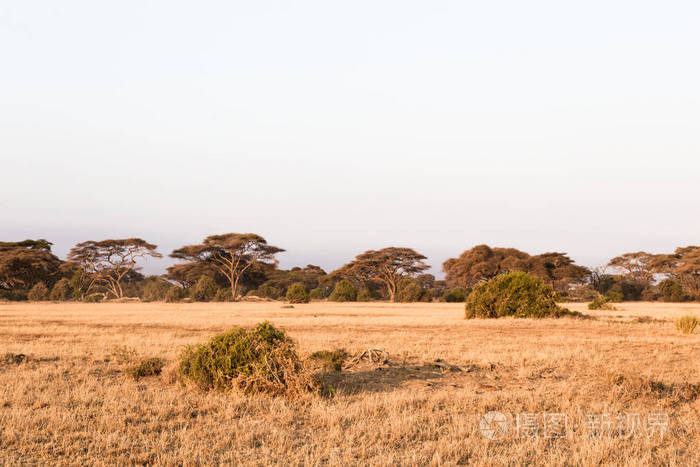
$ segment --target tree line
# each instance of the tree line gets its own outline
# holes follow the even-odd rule
[[[169,267],[164,275],[147,277],[140,273],[139,260],[162,257],[157,246],[139,238],[110,239],[77,243],[69,252],[65,261],[51,253],[52,243],[43,239],[0,243],[0,299],[13,300],[96,301],[130,299],[149,301],[236,301],[244,299],[287,299],[293,303],[312,300],[353,301],[386,300],[399,302],[436,301],[463,301],[475,285],[501,274],[518,271],[526,272],[549,283],[563,300],[588,300],[603,295],[618,300],[661,300],[674,302],[700,300],[700,246],[679,247],[671,254],[653,254],[642,252],[625,253],[612,259],[604,267],[591,269],[577,264],[565,253],[555,252],[532,255],[514,248],[503,248],[478,245],[443,263],[444,281],[427,272],[426,257],[413,249],[393,247],[365,251],[330,274],[314,264],[285,270],[279,268],[276,255],[285,250],[269,244],[261,235],[250,233],[229,233],[208,236],[201,243],[182,246],[168,255],[179,262]]]

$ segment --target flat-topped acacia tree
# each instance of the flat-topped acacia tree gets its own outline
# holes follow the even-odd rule
[[[388,247],[380,250],[369,250],[359,255],[352,261],[333,273],[335,276],[354,278],[364,281],[376,281],[385,285],[391,301],[394,301],[398,285],[401,279],[414,276],[430,268],[422,261],[428,258],[410,248]]]
[[[664,274],[677,280],[686,293],[696,299],[700,299],[700,246],[688,246],[676,248],[674,254],[662,255],[657,255],[653,262],[654,272]]]
[[[157,245],[151,244],[140,238],[129,238],[127,239],[110,239],[99,241],[86,241],[75,245],[68,254],[68,260],[90,275],[91,282],[87,290],[91,290],[97,286],[102,286],[106,291],[106,296],[111,295],[116,298],[122,298],[124,294],[121,283],[127,274],[138,270],[136,259],[151,257],[160,259],[163,255],[156,251]]]
[[[51,253],[52,243],[42,239],[37,240],[26,240],[18,242],[0,242],[0,289],[23,289],[27,290],[40,281],[50,285],[60,278],[61,261]]]
[[[233,299],[238,300],[239,282],[243,274],[256,263],[269,263],[276,264],[275,254],[286,251],[276,246],[268,245],[266,240],[262,236],[252,233],[229,233],[218,235],[207,236],[201,244],[184,246],[171,252],[170,257],[194,263],[201,263],[211,265],[229,280]]]

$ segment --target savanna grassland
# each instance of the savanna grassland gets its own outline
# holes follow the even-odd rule
[[[314,303],[282,308],[280,302],[163,304],[159,303],[4,303],[0,305],[0,455],[3,464],[154,464],[177,465],[219,464],[350,465],[603,465],[700,465],[700,332],[684,336],[674,328],[673,318],[700,312],[698,304],[621,303],[612,311],[588,311],[584,303],[566,305],[596,318],[464,320],[463,304]],[[343,348],[356,357],[369,348],[388,352],[373,360],[362,359],[327,377],[337,393],[331,399],[312,394],[298,398],[209,393],[180,385],[175,378],[176,359],[183,346],[205,340],[236,325],[249,326],[267,319],[296,339],[302,357],[323,349]],[[479,429],[480,416],[492,410],[506,414],[509,424],[500,441],[488,441]],[[168,362],[161,375],[134,380],[125,370],[136,359],[158,356]],[[567,415],[565,438],[546,437],[543,413]],[[525,421],[516,429],[516,414],[537,413],[537,432],[527,430]],[[662,438],[659,426],[650,434],[649,417],[668,415],[667,430]],[[604,420],[597,431],[595,420]]]

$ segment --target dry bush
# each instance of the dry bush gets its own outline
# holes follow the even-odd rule
[[[239,328],[214,336],[208,343],[186,347],[181,354],[178,373],[182,381],[192,383],[203,390],[239,390],[244,394],[263,393],[278,395],[296,395],[317,389],[314,379],[297,354],[295,343],[283,331],[276,328],[268,322],[263,322],[251,329]]]
[[[587,308],[590,310],[608,310],[612,311],[617,310],[611,302],[611,299],[605,296],[599,295],[592,302],[588,304]]]
[[[694,316],[690,315],[686,315],[679,318],[675,320],[674,324],[675,324],[676,329],[686,334],[692,334],[697,326],[699,322],[698,318]]]
[[[341,371],[344,362],[348,355],[348,353],[343,349],[338,349],[334,350],[324,350],[313,352],[309,358],[322,363],[323,370],[328,371]]]
[[[156,376],[160,375],[165,364],[165,360],[155,357],[143,359],[136,365],[127,368],[126,373],[132,377],[136,381],[144,377],[151,376]]]

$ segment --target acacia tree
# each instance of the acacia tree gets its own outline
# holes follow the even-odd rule
[[[667,255],[657,255],[653,263],[654,272],[665,274],[672,277],[677,280],[686,293],[692,296],[696,299],[700,299],[700,246],[678,247],[673,254]]]
[[[256,264],[260,263],[277,264],[275,254],[285,251],[275,246],[268,245],[266,240],[259,235],[251,233],[229,233],[218,235],[207,236],[201,244],[185,246],[173,251],[170,257],[204,265],[211,265],[229,281],[233,299],[237,301],[240,280],[247,271]]]
[[[151,244],[140,238],[129,238],[127,239],[110,239],[99,241],[88,241],[79,243],[69,251],[68,260],[90,275],[90,283],[87,287],[88,291],[101,285],[106,291],[106,296],[112,295],[116,298],[122,298],[124,294],[122,286],[122,280],[129,275],[134,274],[138,269],[136,259],[149,257],[162,258],[161,254],[156,251],[157,245]]]
[[[639,252],[626,253],[610,260],[607,266],[622,271],[623,275],[628,281],[643,287],[648,287],[654,282],[654,264],[657,256],[646,252],[641,251]]]
[[[557,252],[550,252],[534,256],[514,248],[489,247],[488,245],[478,245],[469,250],[464,251],[459,257],[446,260],[443,264],[443,270],[446,274],[446,281],[450,286],[469,288],[478,283],[504,273],[520,271],[529,273],[549,283],[558,291],[563,292],[569,290],[572,284],[583,283],[590,273],[587,268],[574,264],[573,260],[565,253]]]
[[[370,250],[356,256],[354,260],[337,270],[332,275],[359,279],[364,282],[380,282],[386,287],[390,300],[394,301],[398,285],[403,278],[416,276],[430,267],[423,262],[427,257],[409,248],[388,247],[380,250]]]
[[[469,288],[482,281],[487,280],[499,274],[514,271],[527,271],[530,255],[514,248],[492,248],[487,245],[478,245],[468,250],[464,251],[459,257],[447,259],[443,264],[443,269],[447,283],[453,287],[462,287]]]
[[[60,277],[61,260],[51,253],[52,243],[42,239],[37,240],[26,240],[18,242],[0,242],[0,289],[28,289],[41,281],[50,286]]]

